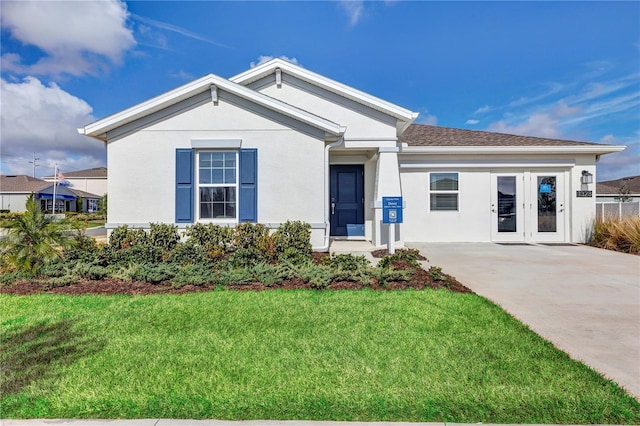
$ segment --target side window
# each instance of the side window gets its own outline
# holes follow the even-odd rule
[[[432,172],[430,175],[430,211],[458,211],[459,200],[459,174],[456,172],[436,173]]]
[[[237,219],[237,179],[237,151],[198,151],[198,180],[198,213],[200,219]]]

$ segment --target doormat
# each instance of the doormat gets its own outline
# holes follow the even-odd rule
[[[495,243],[499,245],[512,246],[528,246],[532,244],[520,242],[501,242],[499,243]]]
[[[549,246],[577,246],[577,244],[569,243],[540,243],[540,245]]]

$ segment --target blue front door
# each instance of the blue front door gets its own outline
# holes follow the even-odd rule
[[[332,236],[364,236],[364,169],[363,165],[333,165],[330,170],[330,231]]]

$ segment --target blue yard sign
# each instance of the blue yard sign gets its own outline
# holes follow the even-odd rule
[[[382,197],[383,219],[383,223],[388,224],[402,223],[403,221],[402,211],[403,205],[403,201],[402,197]]]

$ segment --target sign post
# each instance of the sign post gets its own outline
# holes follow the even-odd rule
[[[402,223],[403,219],[402,213],[403,205],[403,200],[401,196],[397,196],[395,197],[382,197],[383,219],[383,223],[389,225],[388,238],[388,250],[389,254],[395,254],[395,224]]]

